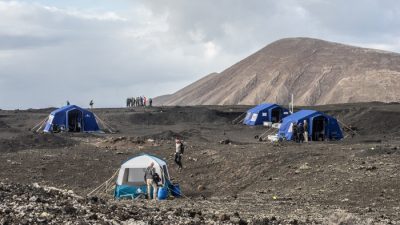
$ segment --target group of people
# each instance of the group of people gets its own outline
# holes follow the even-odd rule
[[[147,187],[147,191],[148,199],[150,199],[157,200],[158,192],[158,185],[161,180],[160,176],[157,173],[154,167],[154,163],[152,161],[149,166],[146,168],[144,178],[144,182],[146,183]],[[175,149],[174,160],[175,162],[178,166],[178,171],[181,172],[183,167],[182,162],[182,158],[184,151],[185,147],[183,141],[177,137],[175,140]],[[153,196],[151,196],[151,190],[153,187]]]
[[[152,107],[152,98],[148,98],[145,96],[138,96],[140,97],[135,97],[127,98],[126,101],[126,107],[135,107],[144,106],[142,107],[148,106]]]
[[[293,141],[297,142],[298,143],[308,142],[308,124],[306,120],[304,120],[303,123],[293,123],[292,127]]]

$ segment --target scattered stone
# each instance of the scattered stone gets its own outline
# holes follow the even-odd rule
[[[230,217],[228,215],[224,214],[220,214],[218,218],[219,221],[226,221],[230,220]]]
[[[305,163],[298,168],[301,170],[307,170],[312,168],[307,164],[309,163]]]
[[[197,188],[198,191],[203,191],[207,188],[203,185],[199,185]]]
[[[231,144],[232,143],[231,140],[227,139],[225,139],[220,141],[219,140],[219,144]]]
[[[375,166],[367,166],[366,169],[368,171],[372,171],[377,169],[377,167]]]
[[[36,202],[37,198],[36,196],[33,196],[29,198],[29,201],[32,202]]]

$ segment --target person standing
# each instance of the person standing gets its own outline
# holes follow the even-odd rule
[[[293,123],[292,128],[292,137],[293,141],[298,142],[298,130],[297,123]]]
[[[92,99],[89,104],[91,109],[93,109],[93,108],[94,103]]]
[[[69,106],[70,104],[70,103],[67,99],[66,105]]]
[[[144,107],[146,107],[147,101],[147,99],[144,95],[143,99],[144,103]]]
[[[308,125],[307,120],[304,120],[304,141],[307,142],[308,142]]]
[[[156,181],[154,181],[154,176],[156,173],[154,166],[154,162],[150,162],[152,163],[146,168],[145,173],[145,177],[144,177],[147,188],[148,199],[151,199],[151,188],[153,188],[153,200],[157,200],[157,198],[158,186]]]
[[[152,107],[152,100],[153,102],[152,98],[149,98],[149,106]]]
[[[174,160],[175,162],[178,166],[178,170],[181,171],[183,167],[182,162],[182,157],[184,150],[184,145],[182,141],[178,138],[177,137],[175,141],[176,145],[175,158]]]
[[[301,123],[299,123],[298,128],[298,142],[303,143],[304,139],[304,125]]]

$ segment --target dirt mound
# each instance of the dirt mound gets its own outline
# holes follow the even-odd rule
[[[201,139],[201,133],[199,130],[195,129],[187,129],[189,130],[184,130],[180,132],[175,132],[171,130],[168,130],[153,134],[144,136],[142,138],[146,139],[163,140],[173,140],[177,137],[181,139],[187,139],[193,137],[200,137]]]
[[[201,131],[196,129],[187,129],[189,130],[184,130],[179,133],[183,138],[199,137],[201,137]]]
[[[154,207],[149,206],[149,204],[137,206],[130,202],[127,204],[119,204],[96,197],[90,197],[84,198],[77,195],[71,191],[59,189],[51,187],[42,187],[35,183],[31,185],[10,184],[0,183],[0,196],[2,200],[0,203],[0,223],[5,224],[100,224],[202,224],[268,224],[282,224],[284,221],[279,220],[274,217],[270,219],[266,217],[257,218],[245,220],[237,213],[231,215],[210,213],[199,209],[186,207],[174,209],[170,207],[165,208],[160,204]]]
[[[25,135],[15,137],[11,139],[6,139],[0,140],[0,148],[2,152],[10,152],[28,149],[35,149],[52,148],[56,148],[72,146],[79,143],[75,141],[58,135],[50,134],[31,134]]]
[[[3,128],[9,128],[11,127],[7,125],[4,121],[0,120],[0,129]]]
[[[166,130],[168,131],[164,131],[157,133],[149,135],[143,136],[144,139],[164,140],[174,140],[176,137],[181,138],[182,138],[182,135],[178,133],[174,132],[170,130]]]
[[[130,116],[130,120],[133,124],[150,125],[169,125],[185,123],[193,124],[206,123],[225,123],[231,120],[237,114],[231,114],[225,113],[215,110],[206,108],[194,107],[177,107],[175,108],[170,108],[156,112],[140,113],[135,113]]]
[[[127,148],[132,148],[139,145],[142,145],[146,143],[146,139],[145,139],[141,137],[132,137],[120,136],[118,137],[111,137],[97,141],[95,144],[95,146],[108,149]]]

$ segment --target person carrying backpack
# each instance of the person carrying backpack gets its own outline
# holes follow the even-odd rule
[[[184,145],[182,141],[180,139],[176,138],[176,147],[175,156],[175,160],[174,160],[175,162],[178,166],[178,170],[181,171],[183,167],[182,162],[182,156],[184,152]]]
[[[152,163],[146,168],[144,178],[147,188],[148,199],[151,199],[151,187],[153,187],[153,200],[157,200],[158,186],[158,182],[160,182],[160,178],[159,176],[156,172],[154,166],[154,162],[150,162]]]

